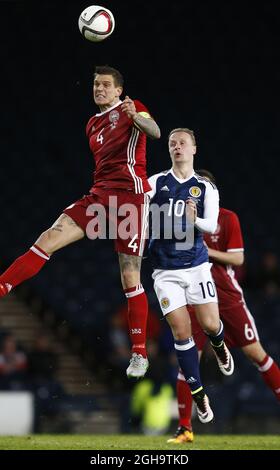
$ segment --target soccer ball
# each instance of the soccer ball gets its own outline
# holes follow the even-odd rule
[[[78,21],[79,30],[84,37],[90,41],[95,42],[99,42],[105,39],[111,35],[113,31],[115,26],[115,22],[114,17],[111,11],[101,6],[94,5],[86,8],[81,14]]]

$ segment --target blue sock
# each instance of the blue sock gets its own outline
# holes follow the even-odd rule
[[[207,334],[207,335],[209,338],[212,346],[218,348],[223,345],[224,341],[224,329],[222,321],[220,319],[220,327],[219,332],[215,335]]]
[[[203,389],[200,376],[199,367],[199,361],[197,348],[192,337],[182,341],[175,341],[175,349],[177,357],[180,367],[189,386],[191,390],[192,394],[200,391]]]

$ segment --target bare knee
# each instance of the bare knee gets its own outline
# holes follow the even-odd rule
[[[40,235],[36,242],[36,246],[37,245],[50,256],[56,251],[56,239],[57,237],[55,232],[50,228],[44,232]]]
[[[187,329],[183,327],[173,327],[175,328],[171,328],[174,339],[174,340],[179,341],[184,341],[192,336],[191,335],[191,334],[188,329]]]
[[[167,313],[166,319],[172,331],[173,336],[175,340],[179,341],[183,341],[187,339],[192,336],[191,325],[191,324],[188,317],[184,318],[177,318],[179,317],[174,318],[173,314],[169,315]]]
[[[213,335],[217,335],[220,329],[220,323],[219,319],[208,317],[210,318],[205,317],[201,323],[201,325],[202,329],[208,334]]]
[[[139,284],[140,284],[140,275],[138,272],[128,271],[125,270],[121,272],[121,276],[123,287],[127,289],[128,288],[134,287]]]
[[[217,304],[213,302],[213,303],[204,304],[195,306],[195,311],[197,319],[201,327],[207,334],[214,335],[218,334],[220,327],[220,319]]]
[[[56,251],[70,244],[83,238],[85,234],[82,228],[80,228],[74,220],[66,214],[62,214],[50,228],[41,234],[37,241],[35,243],[50,256]]]

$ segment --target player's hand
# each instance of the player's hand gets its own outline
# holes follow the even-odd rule
[[[208,254],[209,258],[213,258],[213,257],[215,254],[215,250],[214,250],[210,248],[208,248]]]
[[[125,98],[121,106],[122,111],[124,111],[127,115],[129,118],[134,119],[137,115],[136,107],[135,106],[134,101],[127,96],[125,96]]]
[[[214,253],[213,252],[214,250],[208,247],[207,243],[204,241],[203,242],[204,246],[207,248],[208,252],[209,259],[210,258],[211,258]]]
[[[187,199],[186,202],[186,215],[189,222],[194,224],[196,220],[197,216],[197,207],[195,202],[191,199]]]

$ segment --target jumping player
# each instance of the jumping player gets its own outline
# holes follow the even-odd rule
[[[160,138],[160,130],[147,109],[140,101],[134,101],[127,96],[122,102],[120,98],[123,90],[123,78],[119,71],[109,66],[98,66],[95,71],[93,85],[93,99],[100,112],[91,117],[86,127],[86,133],[89,140],[89,145],[94,157],[95,167],[94,183],[88,195],[67,207],[53,225],[39,236],[34,245],[11,265],[0,277],[0,297],[4,296],[19,284],[37,274],[56,251],[84,237],[86,233],[91,238],[101,231],[100,226],[96,231],[96,224],[102,226],[105,220],[100,220],[104,213],[98,209],[103,208],[105,212],[105,219],[112,222],[112,212],[116,227],[115,248],[118,253],[122,284],[128,303],[128,319],[132,349],[132,357],[127,372],[127,376],[140,377],[144,375],[148,366],[146,354],[146,325],[148,308],[146,296],[140,278],[141,257],[143,252],[148,211],[148,198],[147,193],[150,189],[146,174],[146,136],[155,139]],[[134,210],[130,218],[130,233],[123,233],[119,228],[125,217],[125,212],[121,209],[128,203]]]

